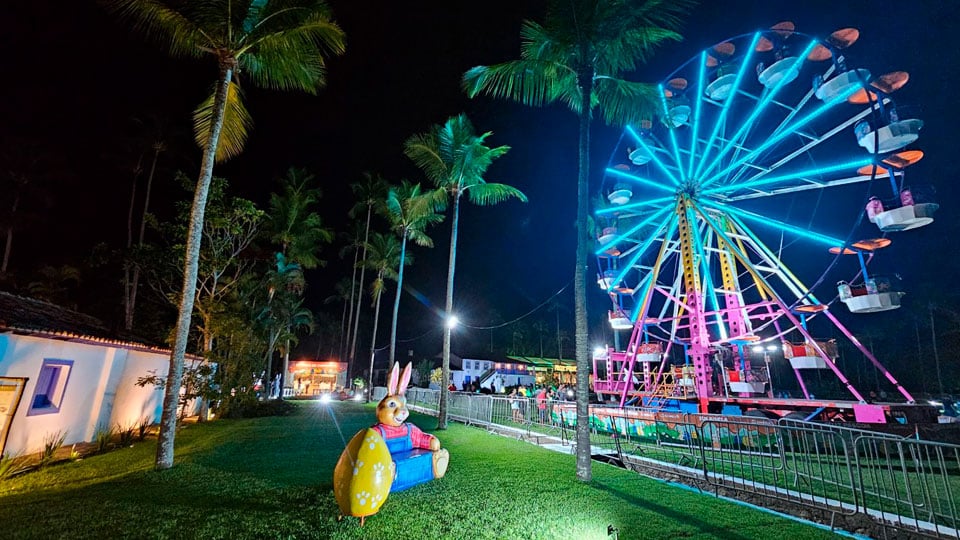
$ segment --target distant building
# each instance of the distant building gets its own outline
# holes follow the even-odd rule
[[[551,377],[556,380],[558,384],[575,384],[576,380],[576,364],[575,360],[563,360],[552,358],[517,356],[509,356],[506,358],[519,362],[524,362],[534,374],[536,384],[540,384],[544,381],[546,376]]]
[[[0,442],[0,451],[10,455],[31,452],[42,448],[45,438],[57,433],[65,434],[65,445],[91,441],[99,429],[128,428],[145,421],[151,424],[159,422],[162,413],[163,391],[151,385],[140,387],[135,384],[138,378],[154,374],[165,378],[169,371],[169,350],[147,344],[142,340],[113,332],[98,319],[45,302],[0,292]],[[187,362],[200,362],[199,358],[188,355]],[[190,415],[197,410],[190,406]]]
[[[296,396],[309,396],[338,390],[347,387],[347,364],[343,362],[331,361],[320,361],[303,359],[290,362],[287,377],[288,385],[284,390],[285,397]]]

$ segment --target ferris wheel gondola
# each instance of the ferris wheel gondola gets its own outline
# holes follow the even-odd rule
[[[728,39],[700,53],[667,77],[661,86],[661,121],[628,126],[605,174],[603,203],[596,209],[598,285],[611,296],[610,326],[633,331],[624,351],[607,350],[600,360],[606,367],[594,381],[597,392],[621,393],[621,407],[632,393],[662,394],[672,350],[677,348],[693,370],[691,378],[701,412],[713,411],[709,399],[719,395],[773,395],[772,381],[750,367],[749,350],[780,342],[808,399],[802,370],[830,370],[857,401],[865,399],[836,365],[835,346],[811,336],[806,323],[823,315],[864,354],[911,403],[913,398],[867,349],[862,346],[790,267],[782,243],[787,237],[859,256],[862,284],[842,283],[839,298],[854,314],[898,308],[903,292],[887,281],[867,273],[869,259],[888,239],[850,243],[858,211],[851,208],[848,226],[823,233],[778,217],[806,192],[830,194],[856,184],[867,184],[871,193],[887,179],[896,199],[864,198],[867,217],[886,233],[928,225],[937,206],[932,200],[919,200],[904,182],[905,169],[920,157],[905,148],[918,140],[923,121],[901,116],[891,96],[910,78],[902,71],[874,78],[867,69],[848,67],[844,53],[861,37],[858,29],[844,28],[821,40],[798,32],[792,23],[782,22],[765,31]],[[718,355],[731,358],[732,369],[716,366]],[[635,372],[644,374],[639,386],[630,383]]]

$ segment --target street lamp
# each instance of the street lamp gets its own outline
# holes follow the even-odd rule
[[[459,320],[456,315],[450,314],[447,318],[445,322],[446,328],[451,330],[455,328],[459,325]]]

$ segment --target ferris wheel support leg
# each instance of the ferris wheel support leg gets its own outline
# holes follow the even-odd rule
[[[894,385],[901,394],[906,398],[909,403],[914,403],[915,399],[875,357],[867,348],[840,323],[829,310],[823,311],[826,315],[847,337],[876,368],[881,371],[890,383]]]

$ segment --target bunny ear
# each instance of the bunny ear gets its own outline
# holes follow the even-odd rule
[[[412,362],[406,365],[403,371],[401,376],[398,390],[398,394],[404,395],[411,378],[412,372],[411,370],[412,366]]]
[[[399,374],[399,363],[394,363],[394,364],[390,374],[387,391],[388,395],[395,395],[397,390]]]

